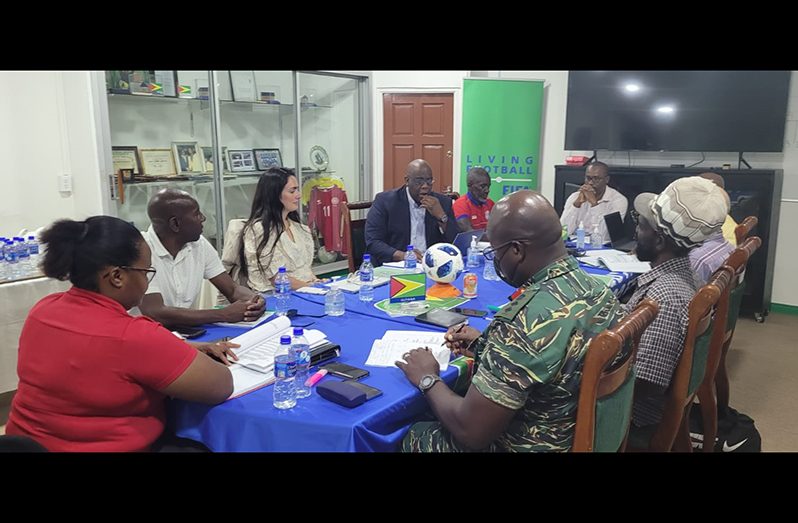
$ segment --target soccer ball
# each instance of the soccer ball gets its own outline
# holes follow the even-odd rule
[[[428,248],[423,257],[422,265],[425,272],[429,278],[439,283],[450,283],[456,279],[463,270],[464,266],[461,251],[455,246],[448,243],[438,243]]]

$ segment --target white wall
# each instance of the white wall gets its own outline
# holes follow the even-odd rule
[[[100,156],[97,149],[96,123],[97,109],[93,102],[92,76],[86,71],[24,71],[20,72],[0,72],[0,180],[3,189],[0,193],[0,235],[16,234],[23,226],[32,230],[64,217],[80,219],[107,211],[107,206],[102,191],[107,190],[108,184],[100,181]],[[69,193],[58,192],[57,176],[63,173],[73,174],[73,191]]]

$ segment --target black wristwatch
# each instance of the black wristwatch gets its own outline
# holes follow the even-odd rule
[[[429,374],[423,376],[420,380],[418,386],[422,393],[426,393],[430,389],[439,381],[441,381],[440,375]]]

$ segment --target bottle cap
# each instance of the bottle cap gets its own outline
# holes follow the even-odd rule
[[[303,334],[303,328],[301,327],[294,327],[293,330],[293,335],[296,336],[302,336]]]
[[[280,339],[280,344],[283,345],[290,345],[291,341],[291,337],[287,335],[283,335]]]

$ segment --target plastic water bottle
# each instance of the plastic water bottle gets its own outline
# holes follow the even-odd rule
[[[4,280],[7,279],[7,264],[5,260],[5,242],[0,239],[0,280]]]
[[[5,242],[5,258],[8,265],[7,272],[7,278],[10,280],[14,280],[20,278],[18,252],[14,244],[10,239]]]
[[[490,281],[499,281],[500,279],[497,274],[495,268],[494,262],[492,259],[491,261],[485,260],[483,272],[483,279]]]
[[[576,242],[577,249],[584,249],[585,245],[585,233],[584,224],[581,220],[576,231],[577,238]]]
[[[333,287],[328,292],[325,297],[325,314],[332,316],[342,316],[345,311],[345,301],[343,292],[340,289]]]
[[[360,280],[359,299],[363,302],[372,302],[374,298],[373,281],[373,273],[374,271],[369,254],[364,254],[363,258],[363,262],[360,268]]]
[[[288,303],[291,290],[291,285],[285,267],[280,267],[274,282],[275,288],[276,310],[277,314],[281,316],[286,315],[288,308]]]
[[[309,397],[311,394],[311,388],[304,383],[308,378],[308,371],[310,364],[310,348],[307,339],[304,337],[303,328],[296,326],[293,330],[293,336],[291,342],[291,346],[296,358],[296,372],[294,381],[297,399]]]
[[[417,267],[417,258],[414,249],[413,245],[408,245],[404,259],[404,268],[410,272],[415,272]]]
[[[275,380],[273,392],[273,406],[278,409],[292,409],[296,404],[296,390],[295,385],[296,363],[296,358],[292,349],[290,336],[285,335],[280,337],[280,343],[274,357],[274,368]]]
[[[477,236],[472,234],[472,240],[467,252],[467,267],[472,268],[479,266],[479,252],[477,246]]]
[[[17,249],[17,254],[19,262],[19,267],[20,277],[28,277],[31,271],[28,247],[23,237],[15,237],[15,245]]]
[[[600,228],[599,223],[595,223],[593,229],[591,236],[591,245],[594,247],[601,247],[604,243]]]
[[[39,244],[37,240],[34,236],[30,235],[27,238],[27,244],[30,258],[31,272],[38,273],[39,271],[39,252],[40,254]]]

